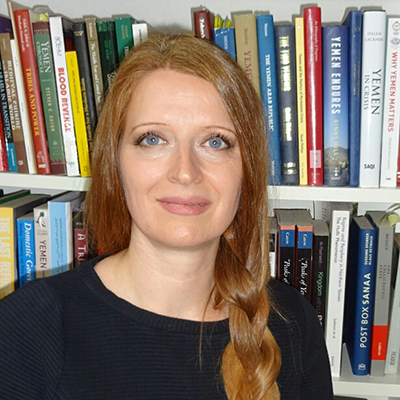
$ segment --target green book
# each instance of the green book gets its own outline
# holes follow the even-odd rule
[[[56,81],[53,63],[50,35],[49,23],[40,21],[32,24],[35,46],[35,51],[43,105],[43,111],[44,115],[52,173],[59,175],[67,174],[65,154],[63,143],[62,129],[57,96]]]
[[[28,189],[24,189],[20,190],[6,194],[0,197],[0,204],[3,204],[9,201],[17,199],[27,195],[30,194],[30,190]]]
[[[115,24],[116,38],[118,51],[118,55],[119,63],[121,63],[125,57],[129,52],[133,46],[133,41],[132,26],[134,19],[130,17],[119,17],[115,19]]]
[[[118,60],[118,53],[116,39],[115,23],[114,20],[105,20],[97,22],[97,29],[99,46],[100,52],[101,66],[103,74],[103,80],[104,92],[106,95],[110,87],[114,78],[119,65]]]

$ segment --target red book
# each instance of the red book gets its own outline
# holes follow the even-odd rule
[[[322,47],[321,24],[321,11],[320,7],[306,7],[303,12],[304,24],[305,57],[306,89],[306,113],[307,135],[307,148],[308,172],[308,184],[314,186],[323,185],[323,102],[322,79]]]
[[[213,40],[212,25],[210,11],[205,9],[202,10],[199,10],[194,12],[194,14],[195,36],[204,39]]]
[[[7,171],[9,170],[5,144],[5,139],[3,129],[2,120],[0,117],[0,171],[2,172]]]
[[[25,9],[15,10],[14,14],[16,26],[16,36],[17,36],[22,68],[28,103],[30,121],[36,158],[37,169],[39,174],[51,174],[49,153],[48,151],[44,117],[43,112],[38,74],[35,55],[34,44],[32,34],[29,10]]]
[[[399,147],[398,156],[398,160],[397,177],[397,186],[400,187],[400,140],[399,142]],[[400,135],[400,132],[399,133]]]

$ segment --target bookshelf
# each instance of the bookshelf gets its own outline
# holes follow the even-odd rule
[[[47,0],[45,3],[54,11],[72,18],[79,18],[83,16],[93,15],[102,18],[124,14],[129,14],[140,20],[148,22],[152,27],[172,31],[192,31],[191,9],[199,6],[200,2],[184,0],[156,0],[149,2],[134,0],[117,0],[110,2],[101,2],[101,8],[95,0],[80,1],[74,0],[67,2],[63,0]],[[389,203],[400,202],[400,189],[376,189],[313,187],[291,186],[273,186],[268,189],[270,198],[279,200],[334,201],[362,202],[369,201]],[[366,398],[370,400],[400,400],[400,375],[378,378],[368,377],[354,377],[351,372],[348,357],[344,356],[342,377],[333,380],[335,394],[343,396],[356,396]],[[310,3],[300,0],[286,0],[284,8],[279,2],[266,2],[262,0],[253,0],[249,1],[241,0],[233,2],[229,0],[209,0],[202,3],[213,12],[224,17],[240,11],[269,11],[274,17],[274,21],[292,21],[295,15],[299,15],[303,6]],[[59,176],[35,176],[11,173],[0,173],[0,187],[13,188],[30,188],[36,191],[57,191],[70,190],[87,191],[90,186],[90,178],[74,178]],[[386,9],[388,15],[400,15],[400,0],[321,0],[312,4],[322,6],[322,22],[341,22],[346,9],[375,6]],[[23,4],[29,7],[44,3],[36,0],[18,0]],[[7,3],[4,1],[0,3],[0,14],[8,15]]]

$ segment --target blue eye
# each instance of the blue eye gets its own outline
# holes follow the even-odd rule
[[[223,149],[228,149],[232,147],[232,146],[228,139],[225,138],[220,136],[221,135],[216,135],[207,140],[205,144],[208,147],[212,147],[210,148],[218,150]]]
[[[153,146],[159,144],[160,142],[160,138],[158,136],[154,135],[149,135],[145,138],[143,139],[143,143],[149,146]]]

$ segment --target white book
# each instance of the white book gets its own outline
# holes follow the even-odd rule
[[[147,23],[134,23],[133,25],[132,23],[132,28],[133,40],[134,46],[136,46],[142,43],[147,39],[148,35],[148,30]]]
[[[349,226],[351,213],[348,210],[336,209],[333,202],[330,221],[330,245],[328,283],[325,337],[331,369],[332,377],[339,377],[341,369],[342,345],[344,315],[345,291],[349,234]]]
[[[395,235],[395,236],[395,247],[397,247],[397,258],[394,259],[393,270],[393,278],[392,297],[390,317],[390,324],[388,336],[388,343],[386,356],[384,373],[390,375],[399,373],[400,334],[400,234]]]
[[[384,78],[385,52],[386,36],[386,11],[378,10],[380,11],[364,11],[363,16],[362,58],[361,105],[360,150],[360,187],[379,187],[381,148],[382,125]]]
[[[37,170],[36,159],[33,140],[29,117],[29,113],[24,83],[20,61],[18,47],[14,39],[10,39],[10,44],[13,61],[13,63],[19,106],[20,111],[21,125],[23,133],[25,149],[29,174],[37,174]]]
[[[400,113],[400,38],[399,36],[400,18],[388,18],[387,23],[386,58],[383,115],[382,148],[380,183],[380,187],[396,187],[397,169],[398,165],[399,137]]]
[[[62,129],[67,171],[67,176],[79,176],[80,174],[78,157],[71,100],[69,83],[66,60],[66,50],[64,38],[64,30],[63,23],[73,23],[60,16],[51,16],[49,19],[52,45],[52,49],[56,81],[59,109],[61,120]]]
[[[50,247],[49,224],[49,219],[48,204],[47,202],[33,209],[35,229],[35,246],[36,268],[36,278],[42,278],[47,277],[51,275],[50,268]]]

